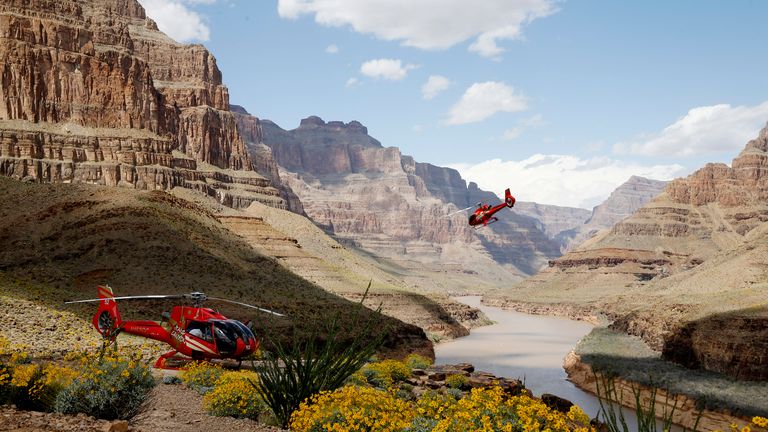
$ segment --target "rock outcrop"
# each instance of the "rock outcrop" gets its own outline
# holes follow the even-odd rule
[[[77,1],[67,0],[53,2],[12,0],[0,6],[0,50],[2,85],[0,89],[0,175],[45,182],[90,183],[141,189],[167,190],[177,187],[193,189],[215,197],[221,202],[234,207],[245,207],[255,200],[276,206],[286,206],[269,179],[256,172],[237,128],[234,115],[229,111],[229,98],[214,57],[203,46],[179,44],[160,32],[136,0]]]
[[[561,241],[564,247],[570,240],[574,233],[579,231],[590,218],[591,212],[587,209],[541,204],[533,202],[522,202],[518,201],[515,205],[516,212],[529,216],[540,222],[543,230],[549,237]]]
[[[239,131],[247,145],[247,149],[254,162],[254,168],[260,173],[269,179],[276,188],[280,191],[280,196],[286,201],[288,210],[298,214],[305,214],[302,203],[299,198],[288,185],[284,183],[280,177],[278,164],[272,152],[272,149],[263,143],[263,135],[260,119],[249,114],[244,107],[236,105],[231,105],[231,109],[235,116]]]
[[[614,226],[582,244],[578,249],[552,261],[548,268],[520,284],[491,294],[488,300],[518,308],[521,302],[565,304],[580,310],[606,313],[614,322],[614,328],[642,337],[655,350],[665,350],[668,358],[688,365],[725,373],[740,379],[765,379],[766,356],[758,355],[750,345],[738,341],[755,339],[761,345],[765,335],[755,331],[755,325],[764,326],[768,319],[765,309],[754,308],[768,302],[768,281],[765,276],[768,255],[768,127],[733,160],[732,165],[709,164],[687,177],[670,182],[662,194]],[[723,313],[731,319],[714,319]]]
[[[563,253],[576,248],[582,243],[596,235],[600,232],[611,228],[620,221],[634,213],[662,192],[667,182],[654,180],[637,176],[633,176],[624,183],[614,190],[608,198],[590,212],[584,209],[520,202],[516,204],[516,211],[536,219],[549,237],[559,242]]]
[[[430,277],[419,277],[417,283],[441,288],[463,286],[455,292],[479,292],[489,286],[507,284],[539,269],[549,259],[559,255],[558,245],[543,233],[533,218],[506,211],[497,223],[479,230],[469,228],[464,214],[449,215],[452,211],[469,206],[479,201],[500,201],[497,196],[479,189],[473,184],[468,185],[455,170],[418,162],[395,147],[384,147],[368,134],[367,128],[358,122],[326,122],[315,116],[302,120],[300,126],[293,130],[284,130],[269,120],[260,120],[262,142],[270,147],[281,170],[280,177],[299,197],[308,216],[347,244],[415,271],[432,271]],[[250,145],[253,153],[259,146]]]

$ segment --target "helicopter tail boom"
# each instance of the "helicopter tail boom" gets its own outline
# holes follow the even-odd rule
[[[112,288],[108,286],[98,286],[98,296],[100,300],[99,304],[99,308],[93,318],[92,323],[99,333],[106,337],[110,337],[114,333],[122,326],[123,322],[120,315]]]

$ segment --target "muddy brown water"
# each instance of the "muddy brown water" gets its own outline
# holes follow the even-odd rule
[[[568,380],[563,367],[563,359],[594,326],[588,323],[557,317],[526,314],[483,305],[480,296],[455,297],[455,300],[479,309],[496,324],[473,329],[470,335],[435,346],[436,364],[454,364],[464,362],[472,363],[477,370],[485,371],[501,377],[522,379],[535,396],[548,393],[567,399],[580,407],[593,419],[600,410],[599,400],[593,395],[581,390]],[[627,423],[631,431],[636,431],[636,417],[631,410],[624,409]]]

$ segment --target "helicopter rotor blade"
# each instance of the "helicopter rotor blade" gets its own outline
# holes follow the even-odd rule
[[[446,218],[462,212],[464,212],[472,208],[472,206],[469,207],[455,211],[444,216]]]
[[[259,307],[245,303],[222,298],[212,297],[208,297],[208,300],[212,300],[230,303],[258,310],[265,313],[281,317],[285,317],[286,315],[267,309]]]
[[[111,297],[107,299],[112,300],[132,300],[136,299],[143,300],[159,299],[178,298],[184,298],[185,295],[143,295],[139,296],[129,296]],[[81,303],[92,302],[96,302],[101,301],[107,298],[99,298],[97,299],[89,299],[70,301],[64,303],[66,304]]]

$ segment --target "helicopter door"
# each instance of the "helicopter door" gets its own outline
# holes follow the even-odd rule
[[[207,321],[189,321],[186,330],[190,335],[194,336],[203,340],[209,343],[213,343],[214,337],[213,339],[212,324]]]

